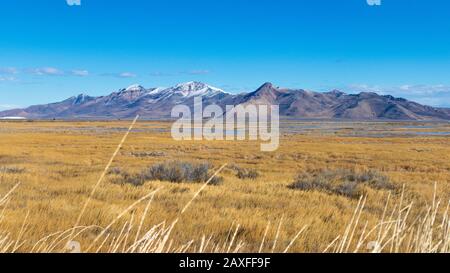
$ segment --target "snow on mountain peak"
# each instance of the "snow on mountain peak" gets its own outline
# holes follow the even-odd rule
[[[158,87],[157,88],[153,88],[148,90],[149,91],[148,94],[153,95],[161,93],[162,90],[163,92],[164,88]]]
[[[73,98],[73,103],[71,104],[76,105],[82,104],[91,99],[91,97],[85,94],[79,94],[78,96],[74,97]]]
[[[202,96],[209,96],[214,95],[218,93],[222,93],[224,91],[220,89],[200,82],[190,81],[192,82],[189,82],[178,84],[175,87],[171,88],[171,91],[180,94],[185,97]]]
[[[125,89],[125,91],[145,91],[145,88],[138,84],[134,84],[130,86]]]
[[[111,101],[118,100],[125,100],[130,102],[135,101],[141,98],[148,98],[149,101],[155,102],[160,101],[171,98],[173,96],[177,97],[188,98],[200,96],[211,97],[221,93],[226,93],[218,88],[213,87],[204,83],[191,81],[191,82],[182,83],[170,88],[162,88],[160,87],[147,89],[138,84],[131,85],[125,89],[122,89],[118,92],[113,94]]]

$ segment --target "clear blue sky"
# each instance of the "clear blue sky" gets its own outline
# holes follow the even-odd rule
[[[232,92],[251,91],[268,80],[281,87],[295,87],[321,91],[337,88],[349,92],[371,90],[405,97],[436,106],[450,106],[450,0],[382,0],[382,6],[369,6],[365,0],[140,0],[81,0],[81,6],[69,6],[65,0],[4,0],[0,9],[1,36],[0,41],[0,109],[56,101],[81,93],[103,95],[135,83],[148,87],[167,86],[196,79]]]

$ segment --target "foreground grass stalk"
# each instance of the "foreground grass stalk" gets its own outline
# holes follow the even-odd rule
[[[78,217],[74,226],[79,226],[82,217],[97,189],[100,185],[107,173],[109,169],[115,158],[119,152],[127,138],[129,134],[135,125],[139,117],[139,115],[137,115],[126,132],[110,159],[97,182],[92,189],[92,190],[81,211]],[[73,233],[69,237],[69,239],[68,244],[73,238]]]
[[[136,206],[142,202],[149,198],[155,194],[161,189],[159,188],[143,197],[138,200],[131,205],[121,213],[105,228],[102,231],[93,241],[91,245],[86,249],[86,253],[87,251],[88,253],[93,246],[117,221],[130,211]]]

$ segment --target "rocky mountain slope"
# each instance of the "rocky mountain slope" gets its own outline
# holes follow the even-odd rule
[[[254,92],[236,95],[227,93],[220,89],[198,82],[188,82],[168,88],[153,88],[147,89],[139,85],[133,85],[127,88],[114,92],[107,96],[93,97],[83,94],[55,103],[33,106],[23,109],[17,109],[0,112],[0,117],[23,117],[31,119],[120,119],[131,118],[138,114],[145,118],[154,119],[169,118],[173,107],[179,104],[193,105],[194,97],[202,96],[205,105],[214,103],[223,107],[228,105],[267,104],[275,104],[280,106],[280,115],[301,118],[362,120],[450,120],[450,111],[423,105],[405,99],[388,96],[383,96],[373,93],[347,94],[337,90],[324,93],[315,92],[299,89],[287,89],[275,87],[270,83],[266,83]]]

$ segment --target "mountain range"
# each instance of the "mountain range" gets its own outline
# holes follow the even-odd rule
[[[168,88],[153,88],[147,89],[139,85],[134,85],[110,94],[106,96],[94,97],[83,94],[69,98],[63,101],[49,104],[32,106],[22,109],[16,109],[0,112],[0,118],[11,117],[19,117],[31,119],[123,119],[132,118],[139,114],[142,118],[153,119],[161,119],[170,118],[172,108],[176,105],[181,104],[192,106],[195,97],[202,96],[204,105],[217,104],[223,108],[227,105],[270,104],[280,105],[280,116],[313,119],[381,120],[450,120],[450,110],[446,109],[427,106],[401,98],[368,92],[356,94],[347,94],[338,90],[323,93],[297,89],[279,88],[270,83],[265,83],[254,92],[238,94],[231,94],[222,90],[200,82],[188,82]]]

